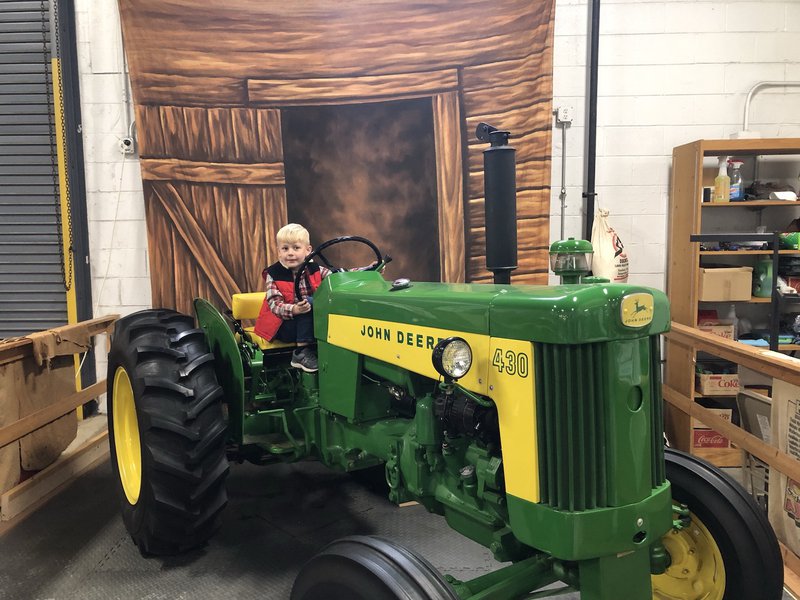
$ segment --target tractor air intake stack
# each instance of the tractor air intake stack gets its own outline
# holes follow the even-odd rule
[[[492,145],[484,151],[486,258],[487,269],[493,272],[495,284],[510,284],[511,273],[517,266],[516,194],[515,149],[507,144],[511,132],[503,131],[485,123],[479,123],[476,132],[476,138]]]

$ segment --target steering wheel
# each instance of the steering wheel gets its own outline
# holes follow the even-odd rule
[[[381,252],[375,244],[366,238],[358,236],[342,236],[326,241],[320,245],[307,256],[296,272],[294,281],[295,301],[298,302],[302,299],[300,289],[300,281],[302,276],[311,260],[318,257],[320,262],[333,272],[342,272],[346,269],[335,266],[322,254],[322,251],[334,245],[346,242],[357,242],[366,245],[374,252],[376,259],[375,263],[367,267],[359,268],[363,271],[376,270],[381,267],[382,263],[387,263],[392,259],[388,256],[384,257]]]

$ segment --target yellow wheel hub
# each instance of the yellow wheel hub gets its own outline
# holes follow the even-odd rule
[[[132,506],[138,502],[141,488],[142,471],[141,448],[134,396],[129,376],[123,367],[118,367],[114,376],[112,405],[113,415],[114,441],[117,465],[122,486],[128,501]]]
[[[680,530],[674,529],[662,538],[662,542],[671,558],[671,565],[664,574],[652,576],[653,596],[654,600],[722,600],[725,590],[725,569],[719,548],[708,530],[695,515],[691,514],[691,524]]]

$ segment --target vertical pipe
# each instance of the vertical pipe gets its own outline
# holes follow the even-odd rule
[[[591,238],[595,207],[596,135],[597,123],[597,97],[598,75],[600,0],[590,0],[588,60],[589,64],[587,87],[588,99],[586,110],[586,126],[584,172],[584,191],[582,195],[586,200],[585,240]]]
[[[559,197],[561,210],[560,215],[561,219],[560,228],[560,235],[559,240],[566,240],[565,231],[566,195],[566,165],[567,153],[566,148],[567,138],[566,133],[567,127],[567,123],[561,123],[562,133],[562,156],[561,160],[562,164],[561,175],[561,188]]]
[[[476,135],[479,140],[490,142],[491,146],[484,151],[484,183],[486,258],[487,269],[493,272],[495,284],[510,284],[511,273],[517,266],[516,193],[515,149],[508,145],[509,132],[499,130],[482,122],[477,128]]]

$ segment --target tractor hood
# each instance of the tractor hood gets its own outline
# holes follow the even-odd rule
[[[662,292],[646,287],[621,284],[586,284],[551,286],[435,283],[413,282],[406,288],[396,289],[377,272],[334,273],[324,280],[314,297],[316,334],[319,339],[327,339],[329,315],[340,315],[359,318],[367,328],[373,320],[373,327],[388,330],[384,323],[437,328],[443,330],[554,344],[575,344],[649,336],[668,331],[670,320],[668,300]]]

